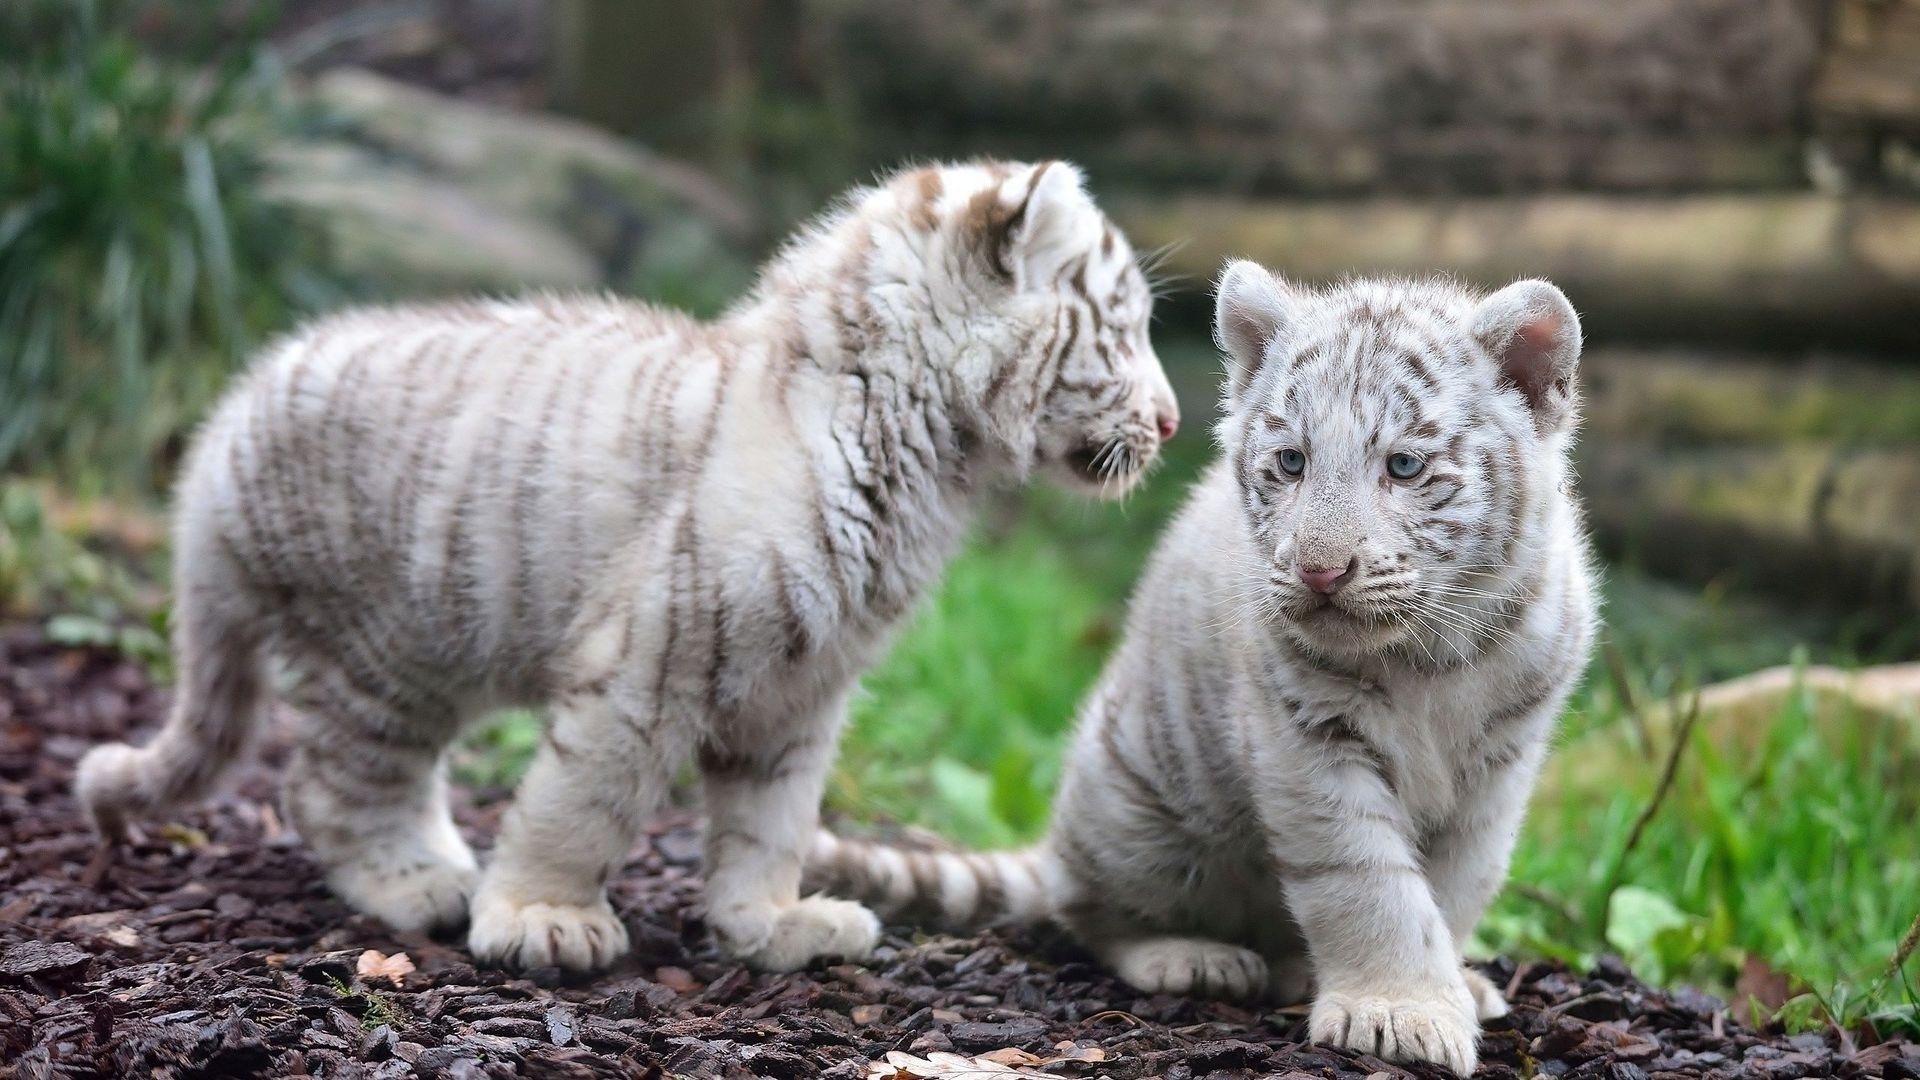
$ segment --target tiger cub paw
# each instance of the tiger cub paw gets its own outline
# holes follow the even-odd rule
[[[1309,1034],[1313,1042],[1347,1048],[1399,1063],[1428,1062],[1443,1065],[1465,1078],[1477,1067],[1478,1025],[1474,1017],[1474,1003],[1462,984],[1425,995],[1396,990],[1388,993],[1322,993],[1309,1015]]]
[[[878,942],[881,928],[878,918],[867,908],[855,902],[812,895],[755,917],[738,917],[726,921],[730,926],[718,926],[725,950],[757,971],[786,972],[799,970],[824,957],[858,961],[868,956]]]
[[[1144,993],[1190,994],[1227,999],[1244,999],[1267,990],[1268,968],[1261,954],[1230,944],[1200,938],[1159,937],[1124,943],[1108,949],[1110,963],[1123,981]]]
[[[553,904],[542,902],[516,904],[499,897],[488,897],[484,892],[474,903],[468,946],[477,961],[520,970],[552,966],[578,972],[596,971],[610,966],[630,950],[629,934],[605,897],[590,905]]]

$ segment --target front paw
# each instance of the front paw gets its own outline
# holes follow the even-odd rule
[[[1144,993],[1190,994],[1235,1000],[1244,999],[1265,988],[1268,980],[1267,962],[1258,953],[1226,943],[1199,938],[1165,937],[1132,942],[1115,947],[1109,954],[1116,973],[1125,983]]]
[[[1464,1078],[1472,1073],[1477,1064],[1478,1025],[1474,1018],[1474,1003],[1464,984],[1424,994],[1326,992],[1316,1001],[1308,1020],[1311,1040],[1363,1052],[1394,1062],[1429,1062],[1445,1065]]]
[[[758,971],[785,972],[800,970],[821,957],[860,961],[870,954],[879,940],[880,924],[874,913],[858,903],[814,895],[768,912],[742,913],[718,928],[725,951]]]
[[[604,896],[592,905],[582,906],[536,902],[519,904],[483,893],[474,901],[468,946],[477,961],[522,970],[556,965],[571,971],[584,972],[606,968],[629,951],[629,935]]]

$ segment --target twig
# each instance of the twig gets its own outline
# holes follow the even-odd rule
[[[1696,692],[1676,731],[1657,788],[1652,798],[1635,821],[1621,855],[1622,863],[1637,847],[1645,830],[1669,794],[1677,774],[1678,767],[1689,741],[1691,732],[1700,715],[1700,696]]]
[[[1599,940],[1605,941],[1606,928],[1610,921],[1612,903],[1624,873],[1626,861],[1641,842],[1644,833],[1668,796],[1676,778],[1678,769],[1701,711],[1700,696],[1696,693],[1675,732],[1655,792],[1636,819],[1608,878],[1604,893],[1598,930]]]

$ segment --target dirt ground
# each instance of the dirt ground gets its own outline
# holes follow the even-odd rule
[[[351,913],[323,889],[316,867],[271,807],[275,748],[228,794],[116,851],[98,846],[67,793],[73,762],[94,741],[144,735],[161,717],[165,697],[137,666],[105,653],[52,646],[27,625],[0,629],[0,1077],[508,1077],[887,1077],[1017,1068],[1045,1075],[1177,1078],[1443,1076],[1303,1043],[1302,1016],[1128,991],[1051,932],[932,938],[895,926],[872,961],[783,976],[755,975],[719,957],[698,912],[698,835],[686,814],[662,821],[633,854],[613,893],[636,945],[628,962],[591,982],[566,982],[552,969],[518,977],[474,968],[456,941],[397,934]],[[1698,992],[1650,990],[1616,964],[1582,975],[1549,965],[1494,963],[1488,972],[1509,989],[1516,1011],[1485,1033],[1481,1077],[1869,1077],[1920,1078],[1920,1045],[1859,1046],[1846,1034],[1756,1034],[1716,1000]],[[477,841],[492,833],[498,794],[461,806],[461,821]]]

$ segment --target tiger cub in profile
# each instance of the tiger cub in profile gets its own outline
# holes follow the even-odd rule
[[[1475,1067],[1478,1020],[1505,1013],[1499,992],[1463,964],[1460,948],[1499,886],[1552,727],[1586,663],[1596,617],[1588,550],[1568,468],[1581,331],[1573,308],[1552,284],[1525,280],[1484,298],[1443,282],[1359,281],[1319,291],[1289,286],[1250,262],[1230,264],[1217,289],[1216,333],[1231,368],[1217,435],[1222,454],[1164,537],[1133,600],[1125,638],[1082,710],[1047,841],[1026,852],[981,855],[910,853],[819,835],[809,869],[819,883],[897,910],[917,902],[953,923],[1056,917],[1140,991],[1312,998],[1311,1037],[1397,1060],[1441,1062],[1464,1075]]]
[[[739,305],[708,324],[634,301],[554,299],[354,312],[320,321],[265,355],[201,431],[176,497],[175,647],[181,679],[168,725],[147,747],[100,746],[80,764],[77,794],[104,834],[205,792],[235,759],[266,705],[269,657],[289,669],[284,695],[300,712],[285,804],[339,896],[400,929],[469,920],[475,957],[521,967],[602,968],[629,946],[605,888],[683,762],[697,759],[708,804],[708,918],[725,950],[761,969],[795,969],[822,955],[863,957],[877,940],[876,919],[857,903],[798,895],[802,863],[850,690],[957,547],[983,491],[1039,471],[1109,496],[1128,490],[1178,423],[1175,402],[1147,335],[1151,294],[1128,244],[1086,195],[1071,164],[924,167],[857,191],[786,246]],[[549,728],[483,873],[453,825],[446,802],[443,751],[471,718],[506,704],[550,706]]]

